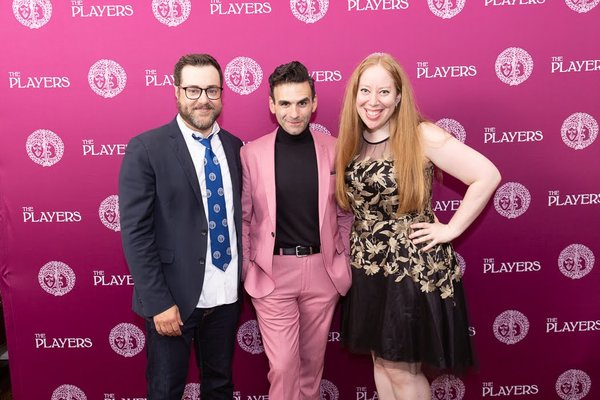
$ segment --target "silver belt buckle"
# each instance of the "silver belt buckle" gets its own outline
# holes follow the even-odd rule
[[[295,253],[296,257],[305,257],[312,253],[312,248],[309,252],[309,254],[300,254],[298,253],[300,248],[304,246],[296,246],[295,249]],[[310,247],[309,248],[310,250]]]

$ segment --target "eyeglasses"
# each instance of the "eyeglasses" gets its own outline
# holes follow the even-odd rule
[[[184,90],[186,97],[190,100],[195,100],[199,99],[202,95],[203,90],[205,92],[208,99],[213,100],[220,99],[223,87],[213,87],[203,88],[192,86],[190,87],[179,87]]]

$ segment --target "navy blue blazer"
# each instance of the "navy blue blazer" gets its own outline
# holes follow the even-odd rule
[[[134,283],[133,310],[144,318],[152,317],[175,305],[179,308],[181,318],[184,322],[191,314],[197,305],[203,285],[206,257],[208,228],[199,183],[190,154],[175,118],[168,124],[141,134],[129,141],[119,174],[119,209],[123,249]],[[233,188],[234,219],[237,236],[238,258],[238,275],[241,281],[242,252],[241,225],[241,174],[240,151],[242,141],[221,128],[219,135],[225,151]]]

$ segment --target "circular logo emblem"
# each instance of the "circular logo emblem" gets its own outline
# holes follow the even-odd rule
[[[590,115],[586,113],[574,113],[565,120],[561,128],[561,136],[564,143],[568,146],[576,150],[584,149],[593,143],[597,137],[599,128],[597,121]]]
[[[50,130],[39,129],[29,135],[26,142],[26,151],[31,160],[44,167],[49,167],[59,162],[63,155],[64,151],[64,144],[60,137]]]
[[[145,342],[145,337],[142,331],[135,325],[128,323],[120,323],[112,329],[109,335],[109,342],[112,349],[118,354],[124,357],[133,357],[143,350]]]
[[[564,249],[559,255],[558,264],[560,270],[562,274],[572,279],[579,279],[587,275],[593,269],[595,260],[593,252],[587,247],[581,244],[571,244]]]
[[[308,24],[317,22],[324,17],[327,12],[329,4],[329,0],[290,0],[290,4],[291,10],[294,16],[299,20]]]
[[[263,75],[262,69],[258,63],[249,57],[237,57],[228,63],[225,69],[225,80],[227,85],[232,91],[241,95],[246,95],[255,91],[260,85],[262,81]]]
[[[320,400],[339,400],[339,391],[337,387],[330,381],[322,378],[320,385]]]
[[[569,8],[579,13],[585,13],[591,10],[600,4],[600,0],[565,0],[565,2]]]
[[[122,92],[126,84],[127,76],[125,70],[116,62],[111,60],[103,59],[93,64],[90,69],[88,75],[88,82],[92,90],[97,94],[105,98],[112,98]]]
[[[493,329],[495,337],[501,342],[511,345],[520,341],[527,335],[529,328],[529,322],[526,316],[521,312],[514,310],[507,310],[500,314],[495,320],[493,324]]]
[[[310,130],[321,133],[326,135],[331,136],[331,134],[329,130],[324,126],[320,124],[316,123],[310,123],[309,126]]]
[[[155,17],[158,21],[170,27],[174,27],[179,25],[186,21],[190,14],[191,10],[191,0],[152,0],[152,10]]]
[[[525,50],[516,47],[512,47],[503,51],[498,57],[496,61],[495,68],[496,74],[499,79],[506,84],[512,86],[519,85],[529,78],[533,69],[533,59]]]
[[[247,352],[253,354],[259,354],[263,352],[264,348],[262,342],[262,338],[259,330],[258,325],[256,320],[249,320],[240,326],[238,330],[237,337],[238,343],[241,348]]]
[[[43,26],[50,20],[52,13],[52,4],[50,0],[14,0],[12,6],[14,15],[21,24],[32,29],[37,29]]]
[[[459,253],[455,251],[454,254],[459,266],[461,271],[461,275],[464,276],[466,268],[466,263],[464,259]]]
[[[38,274],[38,281],[42,289],[48,293],[57,296],[62,296],[70,292],[74,287],[76,279],[74,271],[65,263],[58,261],[50,261],[41,268]]]
[[[120,219],[119,210],[118,195],[112,195],[104,199],[100,205],[99,210],[99,216],[102,223],[108,228],[116,232],[120,231]]]
[[[579,400],[584,398],[588,394],[591,387],[591,380],[588,374],[581,370],[574,369],[570,369],[559,376],[556,382],[555,388],[559,397],[564,400]]]
[[[199,400],[200,398],[200,384],[198,383],[190,383],[185,386],[185,388],[184,393],[181,400]]]
[[[64,384],[55,389],[52,395],[51,400],[88,400],[85,394],[82,390],[77,387],[73,385]]]
[[[446,374],[439,377],[432,382],[431,386],[432,400],[462,400],[465,394],[465,385],[460,379],[453,375]]]
[[[441,18],[446,19],[452,18],[461,12],[465,4],[466,0],[428,0],[428,4],[429,8],[433,14]]]
[[[503,216],[510,219],[519,217],[527,211],[531,201],[531,196],[526,187],[519,183],[515,182],[508,182],[500,187],[496,192],[494,198],[494,205],[497,212]]]
[[[461,142],[465,144],[466,136],[466,132],[463,126],[457,121],[453,119],[448,118],[444,118],[437,121],[436,125],[450,133],[457,139]]]

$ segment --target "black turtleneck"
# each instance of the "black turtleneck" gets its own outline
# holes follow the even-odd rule
[[[313,138],[308,127],[301,133],[297,135],[291,135],[280,127],[277,131],[275,145],[275,169],[276,191],[276,236],[275,243],[276,247],[313,246],[320,245],[318,203],[318,175],[317,162]]]

